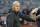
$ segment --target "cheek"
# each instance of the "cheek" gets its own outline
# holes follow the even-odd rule
[[[17,9],[17,7],[14,8]]]
[[[16,8],[14,9],[18,11],[20,8],[21,7],[14,7]]]
[[[13,6],[12,9],[14,8]]]
[[[17,9],[19,8],[15,7],[16,10],[19,10]]]
[[[19,9],[21,8],[19,7],[18,7]]]
[[[15,9],[16,10],[18,10],[16,6]]]

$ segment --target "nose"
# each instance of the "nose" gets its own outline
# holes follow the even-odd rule
[[[16,8],[19,9],[19,7]]]

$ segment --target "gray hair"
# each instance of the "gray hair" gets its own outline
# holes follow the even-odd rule
[[[19,1],[14,1],[12,5],[13,5],[18,2],[19,4]]]

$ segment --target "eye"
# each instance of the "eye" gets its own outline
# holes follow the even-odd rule
[[[17,6],[15,7],[19,7],[21,6]]]
[[[16,7],[18,7],[17,5]]]

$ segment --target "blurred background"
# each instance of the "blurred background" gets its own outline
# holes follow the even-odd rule
[[[30,16],[30,12],[34,9],[40,7],[40,0],[0,0],[0,27],[5,27],[6,25],[6,19],[7,15],[10,11],[9,10],[11,9],[13,1],[14,2],[15,1],[19,1],[21,3],[21,7],[19,11],[22,12],[22,13]],[[26,21],[25,19],[21,19],[20,17],[19,21],[20,19],[20,27],[33,27],[33,22]],[[37,27],[37,21],[34,25],[34,27]],[[36,16],[36,12],[34,16],[33,16],[35,20]]]

